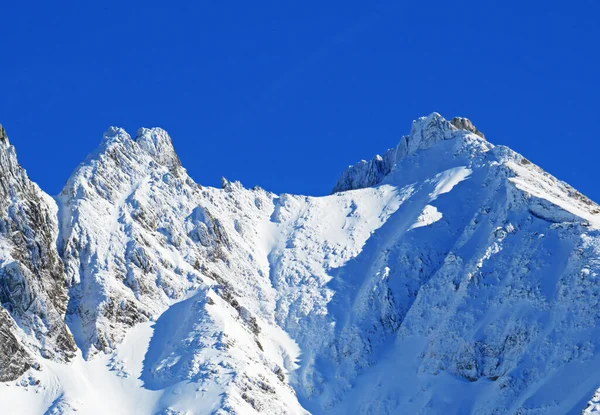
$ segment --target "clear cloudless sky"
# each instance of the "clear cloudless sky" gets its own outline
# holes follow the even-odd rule
[[[98,145],[107,126],[122,126],[133,135],[139,127],[163,126],[170,134],[180,158],[194,180],[202,184],[219,186],[221,175],[249,186],[259,185],[277,193],[328,194],[345,167],[396,145],[400,137],[409,132],[412,119],[436,111],[448,118],[458,115],[470,118],[492,143],[509,146],[599,202],[600,148],[600,1],[355,1],[189,2],[187,1],[59,1],[4,1],[0,10],[0,119],[31,178],[50,194],[57,194],[75,167]]]

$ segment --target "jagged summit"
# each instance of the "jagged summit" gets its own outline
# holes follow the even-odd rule
[[[4,143],[8,142],[8,139],[5,131],[1,123],[0,125],[0,143]]]
[[[188,197],[195,191],[193,183],[182,168],[168,134],[161,128],[140,128],[134,139],[122,128],[112,127],[105,132],[99,148],[74,171],[57,199],[62,216],[60,250],[65,254],[65,271],[71,283],[71,308],[68,317],[72,328],[77,334],[78,343],[85,356],[113,349],[120,341],[126,328],[160,314],[170,297],[181,294],[188,282],[181,281],[172,269],[163,269],[152,262],[161,256],[146,245],[148,239],[160,237],[170,225],[162,222],[167,220],[167,214],[156,212],[164,205],[180,203],[179,192],[189,192]],[[160,287],[168,286],[172,292],[164,293],[161,288],[140,281],[139,268],[130,262],[134,256],[145,274],[152,270],[160,274]],[[119,240],[132,240],[125,252],[113,252],[115,244],[120,248]],[[99,278],[112,283],[105,285],[98,282]],[[156,236],[142,235],[145,231]],[[82,249],[82,238],[87,245]],[[155,245],[166,243],[162,240]],[[117,265],[112,264],[116,257]],[[117,321],[111,321],[116,315]]]
[[[159,163],[166,166],[171,169],[181,166],[180,161],[174,149],[171,138],[166,131],[161,128],[140,128],[137,132],[135,140],[139,145]]]
[[[139,128],[134,139],[123,128],[119,127],[111,126],[105,132],[99,148],[91,154],[89,158],[96,158],[100,155],[108,151],[114,150],[114,146],[118,144],[122,145],[126,153],[137,152],[139,148],[149,155],[158,163],[171,169],[175,169],[181,166],[180,160],[176,153],[169,135],[164,129],[156,127],[152,128]]]
[[[386,184],[402,186],[420,178],[421,171],[428,172],[434,169],[440,171],[462,165],[482,167],[498,165],[504,169],[507,182],[522,192],[528,199],[533,213],[552,221],[560,221],[571,214],[600,228],[600,207],[567,184],[555,178],[519,154],[504,146],[495,146],[486,140],[481,133],[468,118],[456,117],[448,121],[438,113],[434,112],[428,116],[419,118],[413,122],[410,134],[402,137],[397,147],[390,149],[381,156],[377,155],[370,161],[362,161],[348,168],[341,176],[334,188],[334,193]],[[542,193],[545,195],[543,201],[537,199]],[[539,192],[538,187],[544,188],[544,192]]]
[[[98,150],[102,150],[111,145],[118,142],[124,142],[131,141],[131,137],[123,128],[114,126],[110,126],[104,133],[101,141]]]
[[[428,149],[440,142],[460,138],[464,138],[477,141],[485,138],[473,125],[469,119],[456,117],[452,121],[448,121],[436,111],[429,115],[413,121],[410,134],[402,137],[397,146],[386,151],[383,156],[377,155],[370,161],[363,160],[347,169],[340,177],[333,189],[333,193],[343,191],[368,187],[378,184],[391,172],[396,164],[405,157],[413,154],[420,150]]]
[[[455,117],[449,122],[457,128],[460,129],[469,131],[485,139],[485,135],[475,127],[471,121],[467,118],[461,117]]]

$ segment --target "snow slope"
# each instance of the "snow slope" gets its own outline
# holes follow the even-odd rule
[[[352,166],[341,176],[332,195],[319,198],[267,192],[224,180],[222,189],[202,187],[191,180],[177,158],[168,135],[161,129],[141,129],[134,139],[117,127],[108,130],[98,150],[77,168],[57,200],[57,244],[69,289],[65,320],[79,349],[69,363],[41,355],[34,342],[24,342],[26,351],[37,362],[21,376],[0,384],[0,399],[8,413],[93,414],[317,413],[546,414],[591,413],[598,406],[596,390],[600,385],[598,315],[600,256],[600,207],[506,147],[491,145],[467,119],[446,120],[435,112],[414,122],[411,133],[381,157]],[[31,335],[18,326],[10,331],[23,340]]]

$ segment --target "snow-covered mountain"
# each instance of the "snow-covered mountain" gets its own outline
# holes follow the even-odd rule
[[[410,133],[382,156],[349,167],[326,198],[276,194],[224,180],[221,190],[196,184],[183,169],[165,130],[141,128],[134,139],[120,128],[109,128],[100,145],[75,171],[58,197],[52,199],[28,179],[4,133],[0,130],[0,396],[3,414],[252,414],[358,413],[387,414],[536,414],[595,413],[600,407],[600,349],[600,207],[510,149],[490,144],[467,118],[445,119],[435,112],[414,122]]]

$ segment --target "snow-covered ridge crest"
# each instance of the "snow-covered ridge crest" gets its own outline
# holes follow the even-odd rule
[[[173,169],[182,165],[175,151],[170,137],[166,131],[160,128],[140,128],[137,132],[135,140],[137,144],[152,156],[159,163],[166,166],[170,169]]]
[[[120,143],[128,148],[135,143],[148,154],[154,158],[159,164],[164,165],[171,169],[182,166],[176,153],[172,143],[172,139],[164,129],[158,127],[150,128],[143,127],[138,130],[134,139],[123,128],[119,127],[111,126],[104,132],[102,141],[96,151],[92,152],[88,158],[97,158],[99,154],[103,153],[116,144]]]
[[[420,168],[417,162],[415,166],[408,158],[417,156],[422,162],[437,166],[439,169],[451,167],[453,162],[448,160],[465,156],[469,159],[478,160],[482,164],[490,163],[504,166],[508,179],[528,200],[532,214],[539,215],[550,221],[560,222],[570,217],[574,220],[583,220],[600,229],[600,207],[595,203],[567,184],[557,179],[519,154],[504,146],[495,146],[486,140],[483,135],[468,118],[456,117],[449,121],[436,112],[428,116],[419,118],[413,122],[410,134],[402,137],[397,146],[385,152],[383,156],[378,155],[368,162],[363,160],[344,171],[335,186],[333,193],[385,184],[399,185],[408,177],[414,176]]]
[[[473,125],[467,118],[455,117],[452,121],[448,121],[436,111],[425,117],[421,117],[414,121],[409,135],[403,136],[397,146],[386,151],[383,156],[377,155],[370,161],[363,160],[347,169],[341,176],[333,189],[333,193],[377,185],[392,171],[397,163],[405,157],[418,151],[430,148],[441,141],[454,139],[469,134],[473,140],[485,140],[480,132]]]

